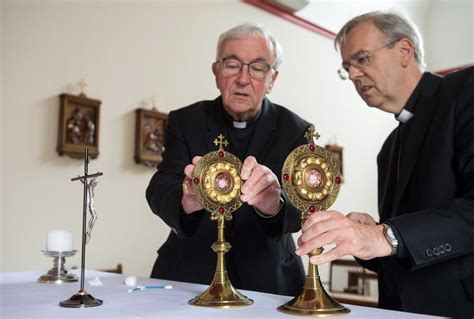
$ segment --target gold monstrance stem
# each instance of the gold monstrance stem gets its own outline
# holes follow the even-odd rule
[[[229,281],[225,262],[225,254],[231,249],[231,245],[227,242],[225,240],[224,236],[225,220],[223,216],[220,216],[217,221],[218,233],[218,238],[216,242],[211,246],[214,252],[217,253],[217,259],[216,270],[213,281],[222,285]]]
[[[224,238],[225,219],[224,215],[220,215],[216,218],[217,222],[218,235],[217,241],[212,244],[212,249],[217,255],[217,260],[216,269],[213,280],[209,287],[200,295],[188,301],[189,304],[199,306],[222,308],[226,308],[246,306],[253,304],[253,301],[235,290],[228,277],[225,261],[225,254],[231,249],[231,245]]]
[[[344,314],[350,312],[350,310],[337,302],[326,292],[321,282],[317,266],[309,262],[307,276],[303,290],[299,295],[287,303],[279,307],[278,310],[285,313],[295,315],[301,315],[319,317],[332,316]],[[308,255],[310,257],[318,255],[323,252],[322,247],[311,251]]]

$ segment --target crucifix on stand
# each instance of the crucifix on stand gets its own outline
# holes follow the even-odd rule
[[[94,174],[88,174],[89,157],[87,146],[84,150],[84,175],[72,178],[71,181],[75,181],[80,180],[83,184],[83,203],[82,236],[81,272],[80,283],[80,289],[77,294],[74,295],[68,299],[60,302],[59,304],[61,307],[74,308],[79,308],[99,306],[103,304],[103,301],[95,298],[84,289],[86,246],[91,236],[91,232],[96,218],[95,208],[93,203],[94,191],[95,186],[97,185],[96,178],[103,175],[102,171]],[[87,219],[87,211],[89,211],[91,215],[88,225],[88,229],[86,229]]]

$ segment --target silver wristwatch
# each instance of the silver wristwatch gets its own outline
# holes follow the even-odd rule
[[[390,244],[392,248],[391,254],[389,255],[393,256],[397,255],[398,249],[398,241],[395,236],[391,227],[392,226],[390,226],[386,224],[382,224],[384,229],[383,228],[383,233],[385,237]]]

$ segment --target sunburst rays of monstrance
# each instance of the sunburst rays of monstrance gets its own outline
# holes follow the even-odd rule
[[[342,180],[341,174],[336,162],[328,151],[314,143],[314,138],[320,138],[318,134],[312,125],[304,135],[308,139],[308,143],[295,148],[286,158],[282,171],[282,184],[290,202],[301,211],[302,222],[313,213],[325,210],[331,206],[336,199]],[[294,315],[320,317],[340,315],[350,313],[349,309],[340,304],[327,293],[321,283],[317,266],[309,263],[306,281],[302,293],[277,309],[281,312]],[[308,253],[309,257],[318,255],[323,252],[323,248],[317,248]]]
[[[207,154],[200,159],[193,172],[193,178],[192,182],[193,188],[198,200],[205,209],[211,213],[211,220],[217,221],[217,226],[218,232],[217,241],[213,243],[211,247],[217,255],[217,264],[213,280],[209,287],[203,293],[188,301],[189,304],[199,306],[218,308],[226,308],[247,306],[253,304],[253,301],[234,289],[229,279],[226,268],[225,259],[225,253],[231,249],[231,245],[225,240],[224,235],[225,221],[232,221],[232,213],[238,209],[242,204],[240,200],[242,181],[240,175],[242,164],[238,158],[229,152],[224,151],[224,146],[228,146],[228,142],[221,133],[214,141],[214,145],[220,145],[218,150]]]

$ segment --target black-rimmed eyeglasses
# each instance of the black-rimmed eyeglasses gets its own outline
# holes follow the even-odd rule
[[[248,66],[248,71],[250,75],[253,79],[260,80],[264,79],[267,74],[274,67],[264,62],[260,61],[256,61],[248,63],[244,63],[236,58],[225,58],[216,62],[222,65],[222,71],[225,76],[235,76],[241,73],[243,66],[246,65]]]
[[[362,51],[357,54],[352,58],[350,59],[349,63],[343,63],[341,67],[337,72],[339,76],[342,80],[347,80],[349,77],[349,70],[351,66],[358,70],[360,70],[366,67],[372,63],[373,57],[374,52],[384,48],[394,46],[392,45],[401,40],[396,40],[370,51]]]

